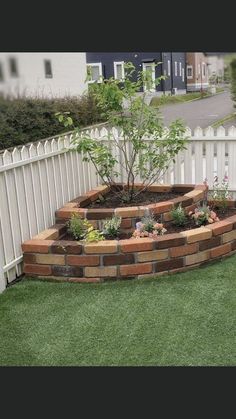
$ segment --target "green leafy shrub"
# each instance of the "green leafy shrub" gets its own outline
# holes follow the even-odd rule
[[[171,211],[171,215],[173,219],[173,224],[175,224],[177,226],[183,226],[185,225],[187,221],[187,217],[185,213],[184,209],[183,209],[181,204],[179,204],[177,208],[175,208]]]
[[[36,141],[57,135],[61,133],[68,132],[68,126],[62,125],[59,120],[55,117],[55,113],[62,112],[69,112],[74,123],[81,128],[96,123],[106,120],[101,115],[100,109],[98,107],[94,96],[89,93],[78,97],[72,97],[48,99],[34,98],[28,98],[22,97],[14,99],[8,99],[0,98],[0,150]]]
[[[68,232],[72,234],[75,240],[84,240],[88,232],[89,228],[93,228],[91,224],[85,219],[82,219],[79,215],[75,214],[72,214],[72,216],[70,220],[68,222]]]
[[[89,243],[90,242],[96,242],[104,240],[104,236],[103,233],[98,230],[94,229],[93,228],[89,228],[85,238],[85,241]]]
[[[112,218],[104,221],[103,224],[103,234],[108,237],[117,237],[121,223],[122,219],[120,216],[113,216]]]

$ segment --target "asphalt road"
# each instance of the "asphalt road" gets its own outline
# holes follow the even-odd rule
[[[230,91],[222,92],[211,97],[183,103],[179,104],[167,105],[161,107],[160,111],[163,117],[163,121],[165,126],[169,126],[170,122],[178,118],[181,118],[187,126],[193,129],[198,126],[205,128],[211,125],[215,122],[234,112],[233,103],[230,97]]]

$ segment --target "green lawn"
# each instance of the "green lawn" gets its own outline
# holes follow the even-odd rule
[[[165,95],[158,97],[153,97],[151,100],[150,105],[156,107],[171,104],[181,103],[198,99],[209,97],[213,96],[212,95],[211,93],[205,91],[201,92],[197,92],[189,93],[182,95],[176,95],[170,96],[172,95]],[[219,93],[224,91],[224,89],[222,88],[217,87],[215,92]]]
[[[158,279],[109,282],[101,284],[75,284],[46,282],[38,280],[26,279],[7,289],[0,297],[0,365],[31,366],[166,366],[170,365],[183,366],[236,366],[236,340],[235,335],[236,313],[236,255],[206,267],[193,270],[185,273],[159,277]]]

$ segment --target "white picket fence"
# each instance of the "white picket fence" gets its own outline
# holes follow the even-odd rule
[[[72,151],[70,143],[72,135],[57,136],[52,139],[5,151],[0,156],[0,292],[4,290],[6,285],[22,274],[22,258],[21,243],[55,223],[55,211],[66,203],[99,184],[99,178],[92,164],[83,162],[80,154]],[[230,191],[236,191],[236,172],[235,168],[236,156],[236,127],[231,127],[226,134],[223,127],[218,128],[216,132],[210,127],[203,131],[201,128],[196,128],[192,134],[190,129],[185,130],[189,138],[186,150],[178,154],[176,161],[163,176],[162,183],[202,183],[206,177],[210,186],[216,173],[221,180],[226,173],[229,177],[229,187]],[[108,131],[105,127],[88,130],[85,133],[99,141],[108,142]],[[122,164],[118,164],[116,168],[120,175],[117,181],[125,181],[125,175]],[[120,163],[121,156],[113,141],[109,141],[114,154]],[[113,128],[112,132],[117,138],[122,134]]]

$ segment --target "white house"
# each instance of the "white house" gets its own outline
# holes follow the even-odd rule
[[[224,60],[224,54],[218,53],[206,53],[206,55],[208,59],[208,70],[209,78],[214,78],[216,82],[217,81],[222,81],[224,76],[224,69],[225,65]]]
[[[75,96],[83,94],[87,90],[86,75],[86,55],[84,52],[68,53],[34,53],[18,53],[12,53],[0,53],[0,93],[4,96],[8,95],[12,97],[20,96],[33,97],[44,97],[51,98],[56,97]]]

